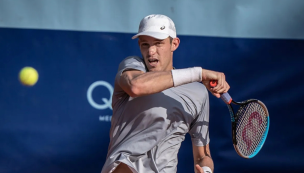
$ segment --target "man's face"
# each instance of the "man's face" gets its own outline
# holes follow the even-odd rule
[[[145,63],[149,71],[169,71],[173,69],[173,64],[172,60],[173,56],[173,52],[178,46],[177,41],[179,44],[179,39],[177,38],[173,39],[171,44],[170,42],[170,38],[169,37],[163,40],[161,40],[148,36],[140,36],[138,42],[142,56],[143,56]],[[174,40],[177,39],[178,41]]]

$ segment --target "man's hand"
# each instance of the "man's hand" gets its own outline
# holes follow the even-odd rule
[[[229,84],[226,81],[224,73],[214,71],[203,69],[202,74],[202,82],[211,93],[218,98],[220,98],[220,94],[228,92],[228,91],[230,88]],[[212,80],[216,80],[218,84],[217,85],[216,87],[212,88],[210,86],[210,81]]]
[[[208,171],[206,172],[204,172],[204,171],[197,163],[195,167],[196,169],[196,173],[212,173]]]

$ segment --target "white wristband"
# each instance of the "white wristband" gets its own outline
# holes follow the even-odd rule
[[[204,173],[212,173],[212,172],[211,168],[210,168],[206,166],[202,166],[204,167],[200,167],[204,170]]]
[[[174,68],[171,72],[172,72],[172,76],[174,84],[175,87],[181,85],[193,82],[201,82],[202,80],[202,68],[200,67],[195,67],[191,68],[183,69],[179,69],[175,70]]]

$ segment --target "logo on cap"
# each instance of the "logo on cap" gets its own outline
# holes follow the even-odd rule
[[[165,28],[165,26],[163,26],[159,29],[164,30]]]
[[[156,16],[157,15],[150,15],[146,17],[148,18],[149,19]]]

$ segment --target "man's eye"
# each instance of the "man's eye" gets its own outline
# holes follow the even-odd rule
[[[147,47],[149,45],[147,43],[143,43],[142,45],[143,47]]]

